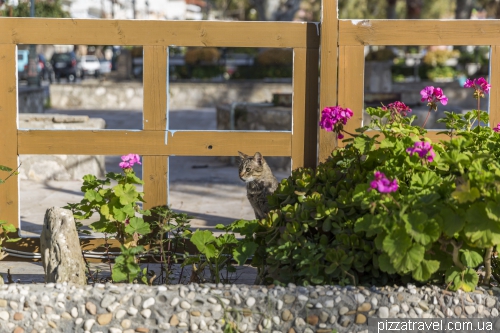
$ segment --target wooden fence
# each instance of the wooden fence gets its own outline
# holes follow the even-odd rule
[[[68,19],[0,18],[0,165],[16,167],[19,154],[38,154],[121,155],[132,153],[141,154],[143,161],[143,174],[146,209],[167,204],[168,184],[168,156],[236,156],[238,150],[248,152],[260,151],[266,156],[291,156],[292,168],[316,165],[318,90],[319,27],[311,23],[179,21],[89,20]],[[123,45],[142,45],[144,49],[144,74],[143,129],[138,131],[124,130],[18,130],[16,49],[19,44]],[[271,132],[243,131],[174,131],[167,129],[167,87],[168,45],[185,46],[239,47],[292,48],[294,56],[293,69],[293,88],[292,131]],[[11,179],[0,187],[0,217],[19,227],[19,181]],[[9,248],[31,252],[38,252],[39,238],[22,238],[19,243],[9,244]],[[103,243],[102,238],[82,241],[83,249],[92,249]]]
[[[144,189],[148,208],[167,204],[167,160],[169,155],[186,156],[234,156],[237,151],[260,151],[267,156],[292,156],[292,167],[312,166],[328,157],[337,144],[333,134],[322,131],[317,136],[318,108],[318,61],[320,41],[321,45],[320,109],[326,106],[341,105],[354,110],[354,117],[345,128],[349,133],[362,124],[364,65],[364,46],[369,45],[491,45],[490,70],[490,125],[500,122],[499,98],[500,74],[500,20],[338,20],[337,0],[323,0],[322,26],[310,23],[259,22],[159,21],[45,19],[0,18],[0,165],[17,166],[19,154],[66,154],[117,155],[136,153],[143,156]],[[108,130],[90,131],[74,131],[18,130],[17,125],[17,105],[16,50],[18,44],[140,45],[144,45],[144,88],[143,131]],[[168,45],[187,46],[294,48],[293,80],[293,131],[280,132],[175,131],[175,136],[167,127],[167,49]],[[19,227],[19,182],[10,181],[2,185],[0,196],[0,216]],[[27,251],[37,251],[39,238],[25,238],[15,247]],[[90,248],[102,244],[102,240],[95,239],[82,244]],[[437,132],[431,132],[429,137],[437,139]]]
[[[355,128],[360,127],[362,120],[364,85],[364,47],[368,45],[478,45],[487,45],[491,46],[490,63],[490,74],[489,81],[492,86],[490,94],[490,127],[500,123],[500,111],[499,107],[500,99],[500,64],[500,20],[339,20],[337,11],[338,5],[338,0],[323,0],[323,9],[321,33],[320,110],[326,106],[339,105],[352,109],[355,114],[345,128],[349,132],[353,133]],[[325,160],[337,144],[333,134],[320,130],[319,137],[319,161]],[[438,138],[437,131],[430,131],[428,136],[433,139],[444,139],[444,135]]]

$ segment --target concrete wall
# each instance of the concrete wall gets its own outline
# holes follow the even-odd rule
[[[99,177],[103,177],[105,173],[105,156],[99,155],[20,155],[21,166],[19,170],[19,175],[20,179],[30,179],[38,181],[55,180],[81,180],[84,175],[93,174]],[[87,116],[73,116],[50,114],[20,114],[19,119],[19,129],[105,129],[105,121],[100,118],[90,118]]]
[[[197,107],[214,107],[218,103],[245,102],[272,102],[272,93],[292,93],[292,82],[282,83],[250,82],[174,82],[169,84],[170,109],[181,109]],[[108,82],[96,83],[85,83],[81,84],[59,84],[51,86],[51,107],[61,109],[143,109],[143,85],[139,82],[112,83]]]

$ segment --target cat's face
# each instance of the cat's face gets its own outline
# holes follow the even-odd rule
[[[263,158],[261,154],[257,152],[254,156],[250,156],[243,153],[239,152],[241,159],[239,165],[239,175],[240,179],[246,182],[251,182],[260,178],[263,170]]]

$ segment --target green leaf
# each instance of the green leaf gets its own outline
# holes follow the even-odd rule
[[[478,189],[476,187],[470,188],[470,184],[469,180],[468,180],[463,183],[457,185],[456,190],[451,193],[451,196],[455,199],[460,203],[473,202],[480,197],[480,193]]]
[[[215,241],[215,237],[213,235],[211,231],[207,230],[202,231],[196,230],[191,237],[191,241],[197,248],[197,249],[209,259],[215,257],[215,247],[212,243]]]
[[[396,227],[395,230],[388,234],[383,241],[383,249],[391,258],[405,254],[410,247],[412,243],[411,244],[411,239],[408,235],[405,230],[399,227]]]
[[[378,257],[378,262],[380,269],[381,270],[389,274],[393,274],[396,273],[396,270],[392,264],[390,259],[389,257],[385,252]]]
[[[429,219],[425,213],[419,212],[413,212],[407,215],[406,224],[406,230],[409,235],[413,237],[414,240],[425,246],[426,245],[437,240],[440,235],[439,225],[433,219]]]
[[[248,258],[254,255],[254,254],[258,247],[258,244],[250,241],[248,242],[240,242],[237,248],[233,250],[233,256],[236,261],[240,266],[245,264]]]
[[[465,214],[461,209],[457,212],[450,208],[446,207],[440,211],[441,221],[443,231],[449,238],[453,237],[455,233],[461,231],[465,224]]]
[[[422,188],[430,188],[434,186],[438,185],[442,182],[442,178],[440,178],[435,172],[429,171],[425,171],[427,172],[420,172],[416,173],[412,176],[411,183],[411,188],[419,189]]]
[[[440,265],[439,261],[435,260],[422,260],[420,263],[413,272],[412,275],[413,278],[418,281],[424,282],[430,279],[431,276],[439,269]]]
[[[420,244],[415,243],[403,256],[399,256],[395,257],[392,261],[397,271],[405,274],[411,272],[417,268],[423,260],[425,252],[425,248]]]
[[[486,211],[487,205],[483,202],[476,202],[467,210],[466,215],[467,222],[464,228],[465,235],[470,243],[476,247],[484,248],[493,246],[500,243],[500,223],[494,220],[490,219]]]
[[[462,249],[460,250],[461,254],[460,258],[462,263],[466,266],[472,268],[474,268],[478,266],[483,262],[483,258],[481,254],[475,251],[467,249]]]
[[[17,228],[11,224],[6,224],[2,225],[2,228],[7,232],[12,233],[17,231]]]
[[[0,166],[0,170],[2,171],[11,172],[12,170],[11,168],[1,165]]]
[[[132,234],[137,233],[143,235],[149,234],[151,232],[149,224],[145,222],[142,218],[137,217],[133,217],[129,219],[129,223],[125,228],[125,232],[132,235]]]
[[[103,198],[102,197],[97,191],[93,190],[87,190],[85,193],[84,198],[85,198],[91,202],[101,202]]]
[[[132,204],[139,200],[138,199],[139,191],[138,193],[135,186],[131,184],[127,184],[123,185],[120,184],[113,187],[114,193],[115,191],[116,196],[120,198],[120,203],[123,205]]]
[[[371,138],[365,135],[360,135],[355,138],[353,144],[354,147],[360,151],[358,152],[362,155],[370,151],[372,148],[374,144],[374,140]]]

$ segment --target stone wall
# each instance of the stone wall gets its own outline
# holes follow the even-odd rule
[[[245,82],[173,82],[169,84],[169,101],[171,109],[181,109],[201,107],[212,107],[220,103],[245,102],[272,102],[272,93],[292,93],[292,82],[282,83],[252,82]],[[51,107],[59,109],[143,109],[143,85],[139,82],[124,82],[116,83],[110,82],[94,83],[85,81],[81,84],[59,84],[51,86]]]
[[[38,181],[53,180],[81,180],[84,175],[91,174],[101,177],[105,175],[105,157],[101,155],[20,155],[21,166],[19,170],[19,177],[22,179],[30,179]],[[105,121],[100,118],[90,118],[87,116],[74,116],[51,114],[19,114],[19,129],[105,129]]]
[[[377,332],[378,327],[371,319],[397,318],[408,322],[418,319],[434,318],[436,322],[456,322],[458,318],[465,320],[480,318],[487,329],[477,330],[483,332],[498,332],[500,328],[498,290],[478,288],[473,293],[453,292],[430,286],[385,287],[379,288],[324,286],[261,286],[210,284],[202,284],[149,286],[137,284],[99,284],[81,287],[64,283],[49,283],[45,285],[34,284],[20,285],[13,284],[0,286],[0,331],[17,333],[28,332],[104,332],[108,333],[211,332],[224,332],[327,333],[338,332],[366,333]]]
[[[48,101],[49,95],[49,87],[36,87],[20,86],[18,93],[18,99],[19,113],[44,113],[44,108]]]

